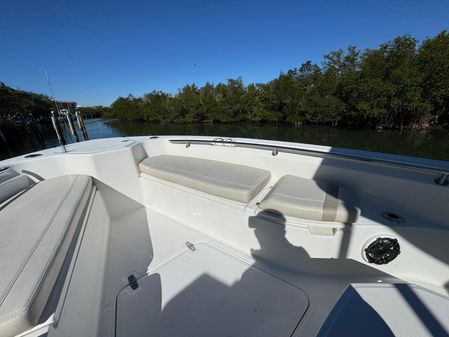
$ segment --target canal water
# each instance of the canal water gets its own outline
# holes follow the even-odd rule
[[[449,161],[449,132],[442,130],[417,131],[411,130],[384,130],[380,131],[363,129],[337,129],[328,127],[308,126],[297,127],[281,125],[227,124],[208,125],[204,124],[155,124],[140,122],[127,122],[116,120],[97,119],[85,119],[87,129],[91,139],[110,137],[146,135],[200,135],[230,137],[241,137],[287,141],[306,143],[373,151],[406,155]],[[28,133],[22,126],[5,132],[6,143],[0,137],[0,160],[58,145],[52,125],[41,126],[39,131],[32,131]],[[71,142],[70,136],[65,129],[67,141]]]

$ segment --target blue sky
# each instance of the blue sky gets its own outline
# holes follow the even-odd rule
[[[399,35],[410,34],[421,40],[449,27],[449,1],[382,1],[263,1],[155,1],[15,0],[2,2],[0,12],[0,80],[13,87],[49,94],[44,72],[48,72],[57,98],[75,100],[82,105],[108,105],[116,98],[131,93],[138,96],[153,90],[173,92],[187,83],[203,84],[207,81],[216,83],[241,76],[245,83],[269,81],[283,71],[297,66],[309,59],[320,63],[323,53],[353,45],[363,48],[375,47]]]

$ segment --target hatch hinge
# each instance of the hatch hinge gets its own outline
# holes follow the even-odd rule
[[[133,290],[135,290],[139,287],[136,277],[132,274],[127,277],[128,281],[128,283],[129,287]]]

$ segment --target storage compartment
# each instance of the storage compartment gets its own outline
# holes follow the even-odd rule
[[[184,250],[161,265],[150,271],[149,274],[137,280],[137,285],[128,286],[119,293],[117,300],[116,327],[116,336],[121,337],[141,336],[192,337],[248,337],[252,336],[263,337],[283,337],[291,336],[308,307],[308,299],[303,291],[263,271],[217,249],[205,243],[197,243]]]

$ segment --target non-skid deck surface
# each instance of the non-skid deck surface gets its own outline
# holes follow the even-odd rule
[[[308,307],[308,299],[303,291],[205,243],[196,243],[196,251],[186,249],[138,280],[139,287],[133,291],[129,286],[120,292],[117,299],[116,336],[121,337],[127,336],[190,337],[249,337],[253,336],[264,337],[272,336],[283,337],[291,336]]]

